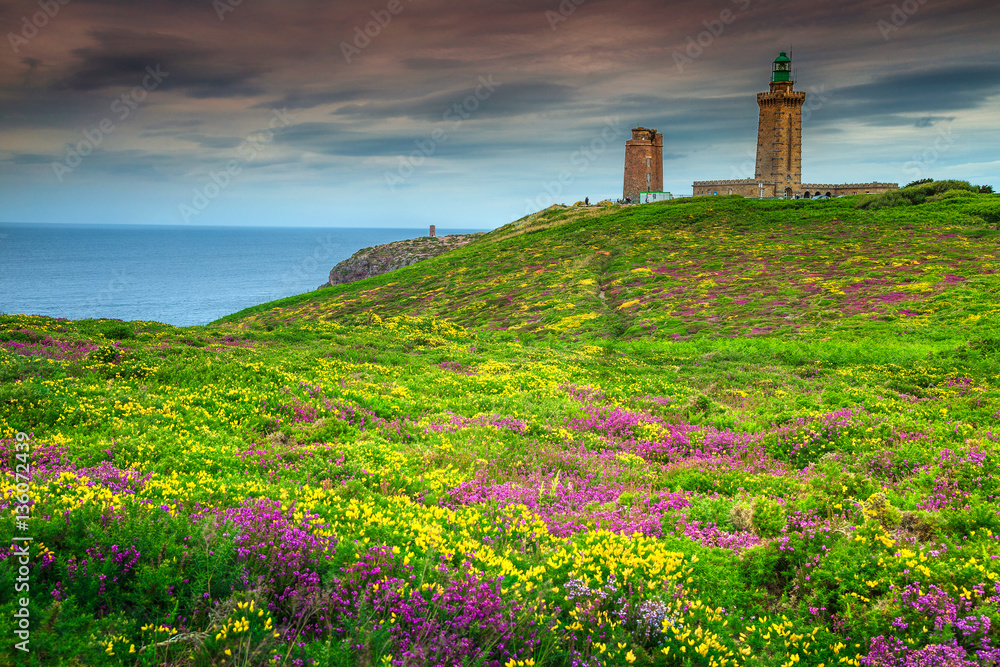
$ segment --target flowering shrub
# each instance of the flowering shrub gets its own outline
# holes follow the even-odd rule
[[[154,323],[80,322],[0,314],[0,525],[8,536],[31,536],[26,558],[15,540],[0,548],[0,590],[15,591],[21,577],[29,578],[30,664],[141,665],[387,665],[765,667],[992,667],[1000,650],[1000,382],[994,293],[1000,286],[995,244],[962,213],[977,197],[866,212],[842,202],[686,201],[622,210],[543,213],[499,230],[441,260],[244,314],[209,327],[179,329]],[[21,594],[0,595],[0,635],[14,639]],[[9,640],[0,651],[1,664],[25,658]]]

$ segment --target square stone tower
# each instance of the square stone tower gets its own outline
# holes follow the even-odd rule
[[[783,51],[774,62],[769,92],[757,94],[757,101],[760,108],[755,180],[768,185],[766,196],[778,196],[789,195],[800,190],[801,180],[801,112],[807,93],[793,90],[790,59]]]
[[[632,139],[626,142],[623,198],[630,198],[634,203],[638,203],[640,192],[661,192],[663,188],[663,137],[654,129],[639,127],[632,130]]]

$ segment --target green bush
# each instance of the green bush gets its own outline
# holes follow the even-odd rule
[[[129,323],[114,321],[108,321],[100,323],[97,328],[98,333],[111,340],[123,340],[135,338],[135,333],[133,327]]]
[[[967,509],[946,509],[941,512],[941,520],[948,531],[956,535],[967,536],[971,535],[975,532],[986,529],[994,533],[1000,532],[1000,519],[991,503],[971,502]]]
[[[966,181],[948,180],[912,184],[900,190],[893,190],[883,193],[860,198],[855,204],[855,208],[863,210],[872,210],[891,207],[915,205],[921,204],[929,200],[936,201],[932,197],[953,191],[965,191],[971,194],[979,192],[979,188]]]
[[[859,199],[854,206],[858,209],[871,210],[882,208],[900,206],[906,206],[912,204],[911,200],[899,191],[894,190],[877,195],[867,196]]]
[[[88,354],[88,359],[104,364],[112,364],[118,362],[123,354],[121,350],[111,345],[106,345],[94,350]]]
[[[976,194],[972,191],[964,189],[953,189],[933,196],[928,199],[928,201],[939,201],[960,198],[975,198]]]
[[[755,533],[762,537],[775,537],[780,533],[786,522],[785,510],[782,504],[772,499],[765,497],[757,497],[754,502],[752,518],[752,524]]]
[[[705,497],[694,499],[687,511],[689,519],[717,525],[724,530],[731,531],[735,529],[731,516],[732,511],[735,504],[732,499],[720,496],[718,497]]]
[[[901,519],[901,513],[889,501],[884,493],[879,492],[871,495],[863,505],[864,513],[866,521],[872,521],[877,523],[887,530],[891,530],[899,526]]]

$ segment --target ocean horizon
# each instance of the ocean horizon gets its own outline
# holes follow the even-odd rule
[[[244,308],[313,290],[326,281],[333,266],[365,247],[428,235],[427,228],[285,227],[187,227],[143,225],[24,223],[0,223],[0,313],[34,315],[71,319],[97,318],[154,321],[179,326],[203,325]],[[485,231],[469,229],[437,229],[438,236]]]

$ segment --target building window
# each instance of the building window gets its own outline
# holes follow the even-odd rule
[[[649,173],[647,173],[647,183],[650,183],[651,181],[651,174]]]
[[[647,167],[651,166],[651,158],[647,158],[646,160],[647,164]]]

